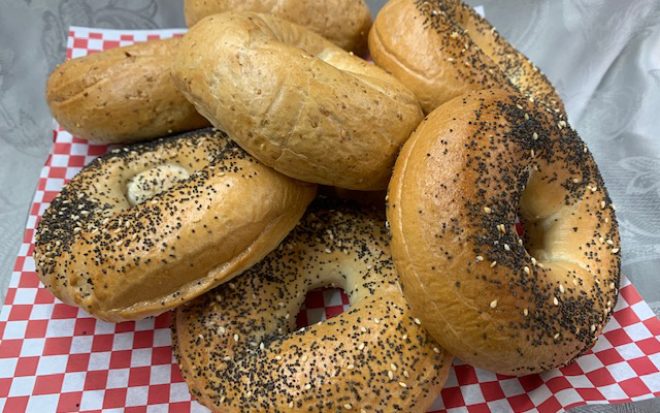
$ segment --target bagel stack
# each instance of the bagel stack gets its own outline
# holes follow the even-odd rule
[[[230,412],[369,411],[425,413],[445,381],[453,354],[479,368],[517,376],[563,366],[592,346],[611,315],[618,294],[620,240],[613,207],[593,157],[566,120],[562,100],[546,77],[468,6],[458,0],[389,0],[373,24],[363,1],[184,0],[189,32],[181,38],[150,42],[69,61],[53,71],[47,86],[47,103],[62,126],[80,137],[103,143],[129,143],[88,164],[51,204],[38,225],[34,257],[39,278],[58,298],[107,321],[135,320],[176,308],[173,337],[178,362],[194,397],[211,409]],[[295,331],[294,318],[309,289],[341,285],[351,299],[352,309],[335,319]],[[365,51],[366,35],[375,65],[354,55]],[[514,228],[519,218],[526,230],[521,235]]]

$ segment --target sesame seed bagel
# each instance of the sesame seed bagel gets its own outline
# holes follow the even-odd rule
[[[616,304],[619,281],[619,236],[613,208],[594,159],[576,133],[558,116],[550,114],[526,98],[503,91],[485,90],[455,98],[431,113],[405,145],[397,162],[389,190],[388,218],[391,224],[393,256],[405,294],[414,310],[432,336],[451,353],[473,365],[500,373],[518,375],[543,371],[564,365],[592,347]],[[526,230],[522,237],[514,230],[518,215]]]
[[[316,204],[280,246],[261,262],[231,282],[177,309],[174,322],[173,344],[183,375],[196,399],[212,410],[225,413],[258,412],[426,412],[447,378],[451,357],[435,345],[411,313],[399,287],[390,254],[384,220],[371,213],[346,207],[319,208]],[[338,316],[295,331],[295,317],[309,290],[324,286],[341,286],[350,297],[351,308]]]
[[[488,88],[496,88],[519,91],[525,95],[541,102],[550,108],[563,112],[563,103],[552,85],[539,69],[509,43],[483,18],[476,13],[473,8],[458,0],[390,0],[380,11],[369,34],[369,50],[374,61],[391,73],[416,94],[425,112],[429,112],[449,100],[470,91]]]
[[[302,27],[273,16],[251,13],[225,13],[206,18],[193,27],[181,41],[173,68],[173,73],[177,86],[205,117],[256,158],[284,174],[304,181],[361,190],[386,189],[398,149],[422,119],[422,113],[415,96],[396,80],[381,69],[341,49],[322,37]]]
[[[275,248],[297,222],[315,193],[315,187],[294,181],[258,163],[228,139],[223,133],[207,129],[179,136],[117,149],[93,161],[68,183],[50,205],[38,226],[34,256],[38,275],[47,288],[65,303],[79,306],[100,319],[111,321],[137,319],[161,313],[197,296],[234,276],[252,265]]]
[[[193,107],[174,86],[168,70],[178,39],[150,41],[127,47],[116,48],[67,61],[56,68],[49,78],[46,91],[48,104],[53,115],[62,127],[76,136],[100,143],[124,143],[140,141],[209,126],[208,121],[199,115]]]
[[[249,11],[274,15],[306,27],[336,44],[344,49],[358,53],[366,52],[367,46],[367,36],[371,23],[371,15],[368,7],[363,0],[326,0],[322,1],[314,0],[184,0],[184,12],[188,26],[191,27],[203,18],[210,15],[231,11]]]

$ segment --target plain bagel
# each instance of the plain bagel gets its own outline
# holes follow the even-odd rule
[[[203,18],[210,15],[230,11],[249,11],[274,15],[308,28],[326,38],[346,50],[353,51],[360,54],[367,50],[367,37],[371,23],[371,17],[369,9],[363,0],[214,0],[184,0],[184,12],[188,26],[192,27]]]
[[[563,113],[563,103],[552,85],[539,69],[504,39],[488,22],[460,0],[390,0],[380,11],[369,34],[369,48],[372,57],[377,64],[390,72],[417,95],[425,112],[428,113],[446,101],[470,91],[491,88],[517,90],[527,96]]]
[[[100,319],[114,321],[142,318],[161,313],[197,296],[236,275],[256,262],[275,248],[297,222],[314,195],[315,188],[288,178],[258,163],[220,132],[210,129],[117,149],[95,160],[71,180],[48,207],[37,229],[35,256],[37,272],[46,287],[66,303],[79,306]]]
[[[341,49],[322,37],[302,27],[273,16],[251,13],[226,13],[206,18],[193,27],[181,41],[173,67],[173,73],[177,86],[204,116],[256,158],[286,175],[305,181],[353,189],[368,190],[386,189],[398,149],[422,119],[422,113],[415,96],[395,79],[379,68]]]
[[[280,247],[255,266],[231,282],[176,310],[174,325],[174,348],[184,377],[196,399],[213,410],[226,413],[255,412],[388,412],[425,413],[438,395],[448,375],[451,358],[445,351],[437,347],[411,313],[399,287],[390,254],[384,220],[370,213],[346,207],[322,207],[314,205]],[[297,330],[295,326],[296,315],[309,290],[330,285],[343,287],[350,298],[351,308],[334,318]]]
[[[453,99],[430,114],[405,145],[397,161],[389,191],[388,217],[391,223],[393,256],[405,293],[413,309],[433,337],[451,353],[474,366],[505,374],[523,375],[563,366],[592,347],[616,305],[619,282],[619,236],[613,207],[593,158],[577,134],[558,116],[549,114],[541,105],[529,103],[526,98],[503,91],[487,90],[472,93]],[[524,236],[520,237],[514,228],[518,213],[525,228]]]
[[[57,67],[49,77],[46,92],[48,105],[53,115],[62,127],[76,136],[100,143],[124,143],[150,139],[209,126],[208,121],[199,115],[194,108],[174,86],[168,70],[178,39],[150,41],[127,47],[116,48],[70,60]]]

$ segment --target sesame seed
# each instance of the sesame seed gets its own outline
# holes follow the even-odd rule
[[[590,328],[590,332],[592,333],[595,332],[596,328],[595,324],[592,324]]]
[[[343,405],[344,409],[349,410],[353,409],[352,408],[352,405],[349,403],[347,403]]]
[[[492,261],[490,265],[490,268],[494,268],[497,264],[497,261]]]
[[[365,343],[363,342],[359,344],[358,349],[358,350],[362,351],[365,347]]]
[[[553,304],[556,306],[558,306],[559,302],[556,296],[553,296]]]
[[[484,260],[483,256],[478,255],[477,257],[476,255],[476,260],[480,262]]]
[[[510,251],[510,249],[509,245],[505,243],[504,245],[504,249],[507,251]]]
[[[562,295],[565,291],[564,287],[562,283],[560,283],[559,288],[561,294],[562,292]]]
[[[605,201],[601,201],[600,205],[602,210],[603,209],[606,207],[606,203]]]
[[[394,375],[392,371],[390,370],[388,370],[387,374],[389,379],[392,380],[394,379]]]
[[[417,318],[413,318],[415,319],[413,320],[415,324],[420,325],[421,325],[421,321]]]
[[[239,340],[239,336],[238,334],[234,334],[233,338],[235,342],[238,342]]]
[[[499,300],[495,299],[494,300],[490,302],[490,308],[493,309],[497,307],[498,301]]]
[[[529,313],[528,309],[526,308],[524,308],[523,313],[525,317],[527,317]]]
[[[532,274],[531,273],[530,268],[528,266],[524,266],[524,272],[528,275]]]
[[[490,214],[492,211],[492,209],[488,207],[484,207],[483,209],[486,214]]]
[[[408,387],[406,383],[402,382],[399,382],[399,384],[402,388],[406,388]]]
[[[433,350],[436,354],[439,354],[440,353],[440,349],[438,347],[434,347]]]
[[[609,286],[611,288],[609,289],[614,289],[615,287],[615,283],[613,282],[611,282]]]
[[[560,334],[559,332],[555,334],[553,338],[556,340],[559,338]]]
[[[392,371],[396,371],[397,369],[397,368],[396,364],[392,363],[390,364],[390,368]]]
[[[310,385],[309,383],[305,385],[304,388],[306,390],[310,390],[312,386],[311,387],[311,383]]]
[[[614,248],[610,250],[612,251],[611,252],[615,254],[619,252],[620,249],[618,248]]]
[[[538,140],[538,135],[535,131],[532,136],[533,140]]]
[[[533,257],[531,257],[531,261],[533,266],[536,266],[537,264],[537,260]]]

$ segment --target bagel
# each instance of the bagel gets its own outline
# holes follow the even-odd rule
[[[274,15],[305,27],[326,38],[346,50],[353,51],[359,54],[367,51],[367,37],[371,23],[371,15],[368,7],[363,0],[278,0],[184,0],[184,12],[187,24],[190,28],[203,18],[211,15],[231,11],[249,11]]]
[[[498,88],[512,91],[516,90],[528,97],[545,104],[549,108],[564,113],[563,103],[552,85],[542,72],[521,53],[512,46],[482,17],[471,8],[459,0],[391,0],[379,11],[369,35],[369,49],[374,62],[391,73],[416,94],[424,111],[428,113],[447,101],[470,91],[491,88]]]
[[[252,13],[225,13],[206,18],[193,27],[181,41],[173,67],[173,76],[178,87],[203,115],[258,160],[284,174],[304,181],[359,190],[385,189],[399,148],[422,119],[422,112],[413,94],[384,71],[346,52],[305,28],[272,16]]]
[[[258,163],[234,144],[221,132],[209,129],[115,150],[95,160],[71,180],[49,206],[37,228],[35,254],[36,269],[41,281],[59,298],[66,303],[78,306],[102,320],[117,321],[142,318],[161,313],[197,296],[234,276],[249,267],[275,248],[297,222],[314,195],[316,188],[287,178]]]
[[[540,105],[530,103],[527,98],[504,91],[484,90],[455,98],[433,111],[405,144],[397,161],[389,190],[388,219],[391,224],[393,257],[406,297],[430,334],[448,351],[472,365],[504,374],[519,375],[541,372],[564,365],[592,347],[616,304],[620,274],[619,235],[613,207],[595,162],[584,143],[556,114],[551,115]],[[526,231],[521,238],[514,228],[518,213]]]
[[[424,413],[430,407],[447,378],[451,357],[435,345],[411,313],[398,285],[389,250],[384,220],[370,213],[343,206],[320,208],[314,203],[301,222],[278,248],[258,264],[233,281],[176,310],[174,321],[173,346],[184,377],[196,399],[213,410],[229,413],[250,412],[322,412],[351,411]],[[342,286],[350,297],[351,308],[337,317],[294,331],[296,315],[309,290],[328,285]]]
[[[193,106],[175,88],[168,69],[177,39],[151,41],[127,47],[116,48],[67,61],[55,69],[48,79],[46,94],[48,105],[53,115],[62,127],[76,136],[103,144],[134,142],[210,126],[208,122],[196,112]]]

